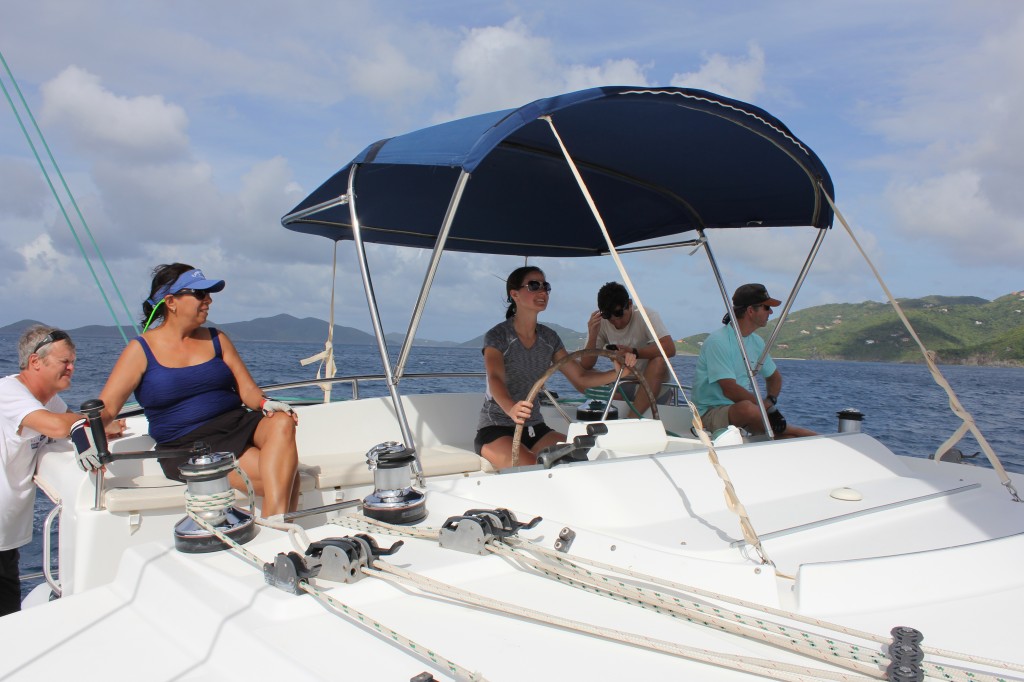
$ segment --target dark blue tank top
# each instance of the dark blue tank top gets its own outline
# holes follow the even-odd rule
[[[199,365],[177,368],[165,367],[157,361],[146,341],[140,336],[136,337],[147,357],[147,367],[134,393],[137,401],[143,407],[149,423],[149,433],[158,444],[176,440],[210,420],[241,405],[234,376],[222,358],[222,352],[217,329],[211,327],[210,331],[216,357]]]

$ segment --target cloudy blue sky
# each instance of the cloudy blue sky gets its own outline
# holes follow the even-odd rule
[[[523,104],[537,98],[596,85],[677,85],[707,89],[757,104],[780,118],[821,157],[833,176],[839,205],[897,296],[970,295],[992,298],[1023,288],[1024,236],[1020,218],[1024,204],[1024,4],[1018,0],[651,1],[617,2],[482,2],[242,1],[202,2],[0,0],[0,47],[41,127],[133,314],[137,317],[153,265],[179,259],[229,282],[213,303],[212,319],[226,323],[283,313],[328,318],[332,242],[283,230],[280,216],[370,142],[457,117]],[[28,317],[67,327],[113,323],[6,101],[0,109],[0,326]],[[422,337],[464,341],[502,319],[502,280],[520,259],[447,254],[421,329]],[[660,312],[678,337],[714,328],[723,310],[703,256],[683,252],[627,256],[642,300]],[[748,231],[711,234],[728,287],[762,280],[777,298],[786,296],[811,241],[810,230]],[[841,228],[832,231],[795,306],[883,299],[880,289]],[[618,277],[610,260],[578,259],[568,262],[539,261],[555,288],[544,320],[583,330],[599,284]],[[376,247],[369,253],[386,331],[404,331],[429,253]],[[339,248],[337,323],[370,330],[350,242]]]

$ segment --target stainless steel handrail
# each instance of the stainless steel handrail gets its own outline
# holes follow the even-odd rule
[[[52,573],[51,564],[51,530],[54,519],[58,517],[62,508],[62,501],[56,503],[45,519],[42,531],[43,535],[42,554],[42,561],[43,575],[53,594],[57,596],[58,598],[62,596],[62,589],[59,583]]]
[[[352,375],[348,376],[305,380],[264,385],[260,387],[266,391],[276,391],[308,387],[317,387],[326,383],[351,383],[353,392],[353,399],[358,399],[359,393],[359,387],[360,383],[376,382],[384,382],[388,380],[385,375]],[[403,380],[460,378],[471,379],[484,379],[487,375],[482,372],[431,372],[429,373],[411,373],[403,375]]]

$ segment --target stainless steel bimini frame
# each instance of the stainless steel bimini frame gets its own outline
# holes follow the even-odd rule
[[[431,259],[412,314],[407,332],[397,362],[393,367],[388,352],[377,300],[375,295],[359,218],[355,186],[360,164],[353,164],[348,175],[347,193],[290,216],[292,220],[310,216],[328,208],[347,204],[355,249],[374,334],[385,375],[386,384],[393,403],[405,443],[415,454],[414,472],[420,485],[424,485],[422,462],[400,396],[398,385],[405,372],[405,368],[411,349],[440,261],[445,245],[469,176],[464,170],[457,181],[440,231],[436,240]]]
[[[744,361],[753,392],[757,398],[763,424],[769,438],[774,437],[763,401],[763,397],[755,377],[760,371],[770,351],[788,316],[797,295],[823,242],[827,229],[818,229],[818,234],[786,300],[775,327],[761,355],[753,365],[748,357],[732,304],[731,296],[726,287],[709,242],[703,229],[699,230],[700,242],[706,254],[730,319],[730,325],[734,331],[740,351]]]
[[[332,207],[348,205],[351,229],[368,308],[389,391],[406,445],[417,454],[414,469],[418,482],[422,484],[422,468],[417,447],[401,401],[398,385],[405,373],[405,368],[447,240],[465,190],[470,174],[463,170],[456,181],[442,225],[435,242],[432,253],[397,361],[393,366],[388,353],[376,297],[374,291],[359,219],[355,186],[361,164],[355,163],[350,167],[346,194],[286,217],[285,221],[290,222],[310,216]],[[767,434],[773,436],[760,391],[755,378],[785,321],[823,241],[826,229],[819,229],[818,235],[787,299],[774,330],[761,357],[753,364],[746,354],[731,305],[731,295],[727,289],[704,230],[698,229],[699,239],[673,243],[620,249],[620,252],[689,246],[696,246],[704,249],[737,338],[754,393],[758,398],[762,418]]]

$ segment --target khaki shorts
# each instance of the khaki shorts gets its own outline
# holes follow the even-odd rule
[[[709,408],[701,416],[702,422],[705,430],[714,433],[719,430],[729,426],[729,411],[732,405],[720,405]]]

